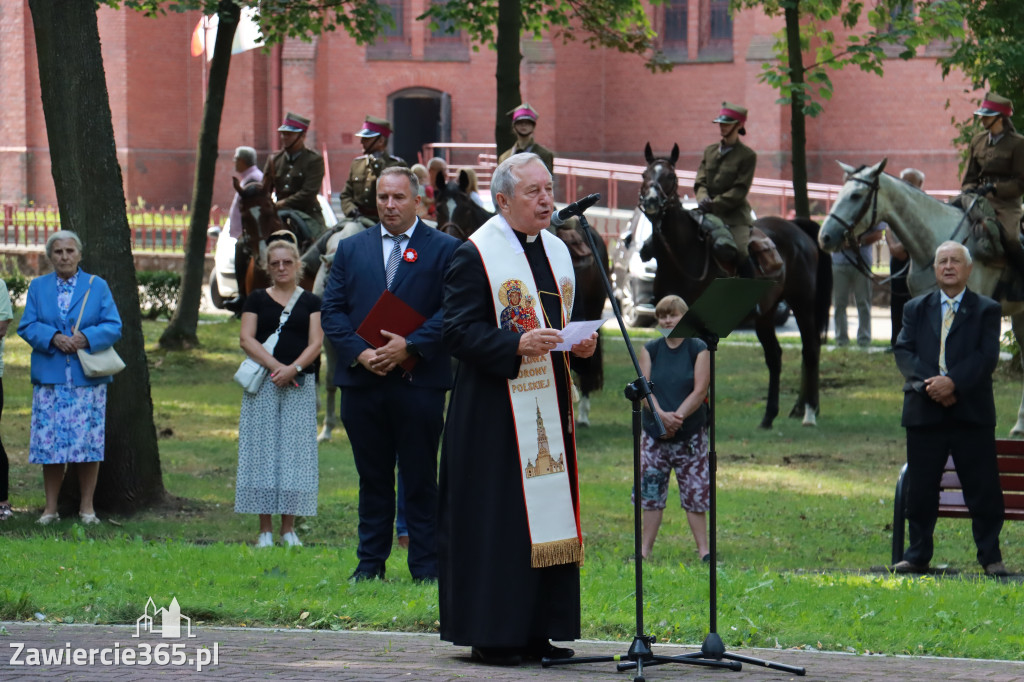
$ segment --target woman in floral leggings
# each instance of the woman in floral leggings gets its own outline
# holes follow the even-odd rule
[[[708,435],[706,398],[710,380],[710,354],[703,340],[688,338],[662,338],[647,343],[641,351],[639,360],[642,371],[652,383],[653,401],[667,433],[660,438],[656,437],[656,423],[646,404],[642,417],[644,428],[641,443],[641,506],[643,510],[642,557],[649,558],[661,523],[666,504],[670,473],[674,468],[680,492],[680,500],[694,538],[698,555],[706,562],[710,560],[707,538],[705,514],[709,507]],[[679,296],[667,296],[659,301],[655,310],[660,330],[666,334],[676,326],[689,308]]]

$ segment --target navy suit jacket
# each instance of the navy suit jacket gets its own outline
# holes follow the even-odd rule
[[[921,427],[953,422],[967,423],[976,426],[995,426],[996,418],[991,375],[998,364],[1001,308],[997,302],[967,289],[964,294],[946,339],[946,361],[949,377],[954,381],[956,403],[947,408],[932,400],[925,391],[924,380],[939,375],[938,363],[941,328],[941,293],[937,291],[909,300],[904,309],[903,326],[894,349],[897,366],[906,379],[902,424],[906,427]]]
[[[376,375],[357,363],[356,358],[371,345],[357,335],[356,331],[386,288],[385,271],[380,224],[339,242],[322,302],[321,317],[324,333],[338,355],[335,385],[342,387],[367,387],[405,372],[398,366],[386,378]],[[444,274],[460,241],[419,221],[406,247],[416,252],[415,262],[403,260],[398,267],[391,292],[428,319],[418,329],[406,337],[408,343],[414,343],[421,356],[408,379],[415,386],[449,389],[452,384],[450,354],[442,339]]]

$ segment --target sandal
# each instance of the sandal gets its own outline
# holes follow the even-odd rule
[[[95,513],[80,513],[80,520],[83,525],[98,525],[102,522],[98,518]]]
[[[8,520],[13,517],[13,514],[11,506],[8,502],[3,502],[5,503],[0,503],[0,522]]]
[[[59,521],[60,517],[58,513],[46,514],[45,513],[39,517],[36,523],[45,526],[51,524],[52,522]]]

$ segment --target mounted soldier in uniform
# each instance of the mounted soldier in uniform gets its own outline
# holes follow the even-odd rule
[[[734,263],[742,276],[754,277],[753,269],[748,258],[753,218],[747,197],[753,181],[757,160],[757,154],[739,140],[739,135],[744,135],[748,109],[724,101],[721,110],[713,122],[719,124],[721,140],[705,149],[694,183],[698,208],[706,216],[701,225],[711,233],[716,257],[724,263]],[[727,228],[722,230],[721,222]]]
[[[278,130],[282,149],[268,158],[263,171],[263,183],[274,191],[276,208],[287,229],[295,235],[300,251],[325,231],[326,226],[318,198],[325,172],[323,157],[305,146],[306,135],[311,120],[289,111]],[[244,235],[236,246],[236,273],[240,276],[238,280],[238,296],[224,304],[226,308],[236,312],[241,310],[246,294],[243,273],[251,254],[257,254],[258,245],[248,243]],[[306,263],[306,267],[314,272],[318,263]]]
[[[387,120],[367,115],[361,130],[354,134],[360,138],[364,154],[355,158],[352,163],[349,176],[340,198],[342,212],[347,219],[343,229],[343,237],[348,237],[378,223],[379,219],[376,198],[376,189],[377,179],[385,168],[395,166],[408,167],[405,161],[386,152],[388,140],[393,131],[391,123]]]
[[[314,239],[325,230],[326,226],[318,198],[322,186],[325,170],[323,157],[304,145],[310,122],[308,118],[289,112],[282,125],[278,128],[282,149],[268,159],[264,171],[264,177],[272,180],[276,196],[277,211],[294,211],[305,224],[307,235],[298,235],[300,244],[309,239]]]
[[[971,140],[967,167],[963,178],[962,187],[963,192],[973,192],[987,200],[993,210],[1002,230],[1002,241],[1007,260],[1019,279],[1024,279],[1024,249],[1020,241],[1020,225],[1022,214],[1022,197],[1024,193],[1024,136],[1017,133],[1011,121],[1013,108],[1010,100],[991,91],[986,94],[981,106],[974,114],[980,118],[985,131],[978,134]],[[1024,300],[1024,286],[1011,287],[1011,300]]]
[[[535,142],[533,137],[538,117],[537,111],[527,103],[524,102],[506,114],[512,117],[512,126],[517,138],[516,143],[510,148],[502,153],[497,160],[499,164],[514,154],[527,152],[537,154],[552,175],[554,174],[554,156],[553,152]]]

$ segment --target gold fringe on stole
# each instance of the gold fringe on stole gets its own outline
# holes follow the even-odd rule
[[[583,559],[583,546],[577,538],[570,538],[531,545],[531,568],[541,568],[565,564],[573,564],[582,565]]]

